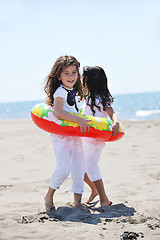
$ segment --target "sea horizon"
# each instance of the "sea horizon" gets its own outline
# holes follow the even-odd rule
[[[160,91],[155,91],[153,92],[131,93],[117,94],[113,94],[114,99],[113,106],[113,107],[115,111],[118,115],[121,120],[149,120],[160,119]],[[30,112],[31,110],[34,106],[35,105],[39,103],[44,103],[45,99],[40,99],[36,100],[25,100],[19,101],[5,102],[1,102],[0,105],[0,119],[5,119],[30,118]]]

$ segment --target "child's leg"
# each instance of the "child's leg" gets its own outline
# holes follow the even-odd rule
[[[53,197],[56,190],[57,189],[60,187],[63,182],[68,176],[70,172],[70,166],[69,162],[70,156],[70,146],[68,146],[68,139],[64,138],[66,137],[56,135],[52,135],[52,140],[55,154],[56,158],[56,168],[53,174],[51,179],[49,188],[47,193],[44,199],[45,203],[45,207],[47,211],[50,211],[52,207],[53,209],[54,204],[53,203]]]
[[[54,208],[53,200],[53,196],[56,190],[49,187],[48,191],[44,199],[45,203],[45,204],[46,211],[50,211],[53,207]]]
[[[84,176],[84,181],[88,184],[91,189],[91,194],[89,198],[89,199],[85,202],[88,203],[94,200],[94,199],[98,194],[98,192],[95,185],[89,178],[86,172]]]
[[[100,205],[103,206],[110,206],[112,204],[111,200],[110,202],[105,192],[104,185],[102,179],[98,180],[93,182],[98,192],[100,199]]]
[[[84,138],[83,141],[83,149],[85,161],[85,170],[89,178],[92,182],[102,178],[102,176],[99,169],[98,165],[100,156],[104,146],[105,146],[105,143],[101,141],[95,140],[97,139],[88,138]]]
[[[104,142],[93,139],[89,139],[85,138],[83,141],[83,147],[85,159],[86,172],[87,172],[89,178],[94,184],[100,197],[100,202],[101,206],[106,206],[110,205],[111,202],[108,200],[104,187],[101,174],[98,165],[99,159],[102,151],[105,145],[105,143]],[[91,190],[95,188],[90,184],[89,180],[87,183],[91,188]],[[91,198],[89,198],[88,203],[90,199]]]
[[[81,206],[81,202],[82,194],[80,194],[74,193],[74,207],[76,208]]]
[[[74,194],[74,207],[76,207],[80,206],[81,202],[82,194],[84,190],[84,178],[85,166],[83,152],[82,147],[82,143],[81,138],[77,137],[72,137],[72,144],[73,144],[71,160],[71,167],[72,185],[72,191]]]

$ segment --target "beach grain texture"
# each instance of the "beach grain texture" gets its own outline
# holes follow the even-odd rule
[[[74,240],[91,239],[99,240],[103,239],[110,240],[128,239],[124,237],[131,232],[136,234],[134,239],[156,240],[160,240],[160,167],[159,163],[160,157],[160,120],[148,121],[122,121],[124,127],[126,132],[124,137],[120,141],[107,143],[101,155],[99,164],[102,174],[107,194],[109,198],[114,204],[110,207],[100,208],[97,195],[92,204],[88,205],[84,205],[84,209],[75,209],[72,207],[73,201],[73,195],[70,190],[71,186],[71,177],[69,176],[55,195],[55,209],[51,212],[45,212],[43,198],[46,193],[51,176],[56,166],[56,162],[51,140],[50,134],[40,130],[30,119],[16,120],[0,120],[0,207],[0,240],[44,239],[49,240],[55,239]],[[85,189],[82,201],[84,203],[89,198],[90,190],[85,183]]]

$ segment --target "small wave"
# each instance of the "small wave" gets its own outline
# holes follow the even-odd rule
[[[156,115],[160,114],[160,110],[137,110],[136,112],[136,116],[144,116],[142,117],[147,116]]]

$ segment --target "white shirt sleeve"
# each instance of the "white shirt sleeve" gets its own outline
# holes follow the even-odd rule
[[[55,100],[56,97],[61,97],[65,99],[66,102],[67,96],[67,91],[65,90],[61,87],[57,88],[57,89],[54,94],[53,96]]]

